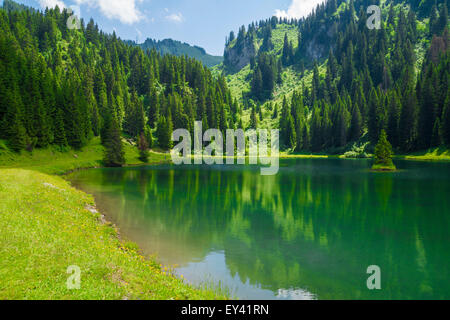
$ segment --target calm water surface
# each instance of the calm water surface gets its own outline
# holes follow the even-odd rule
[[[228,287],[239,299],[450,299],[450,163],[397,162],[401,171],[394,173],[372,173],[368,171],[371,162],[362,160],[319,160],[282,160],[279,174],[275,176],[261,176],[259,168],[244,166],[165,166],[115,169],[95,169],[77,172],[68,177],[74,185],[94,195],[100,209],[115,223],[127,237],[136,242],[147,254],[157,254],[161,263],[178,266],[175,271],[193,283],[220,282]],[[380,266],[382,273],[382,291],[369,291],[366,287],[367,269],[371,264]]]

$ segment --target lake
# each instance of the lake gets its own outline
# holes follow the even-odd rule
[[[259,167],[243,166],[159,166],[112,169],[94,169],[76,172],[68,177],[73,185],[95,196],[98,207],[121,231],[128,239],[135,241],[146,254],[156,254],[163,264],[175,266],[175,272],[193,284],[212,283],[224,285],[239,299],[450,299],[450,163],[436,163],[397,161],[398,173],[374,173],[369,171],[371,160],[313,159],[281,159],[279,175],[261,177]],[[367,268],[373,265],[379,266],[381,271],[381,290],[369,290],[367,286]]]

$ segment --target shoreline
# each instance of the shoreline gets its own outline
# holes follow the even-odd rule
[[[73,251],[75,246],[69,244],[84,241],[87,234],[94,233],[96,241],[104,243],[108,249],[103,249],[93,256],[97,257],[101,254],[117,256],[118,259],[128,256],[127,260],[111,268],[111,262],[105,262],[96,267],[111,273],[111,281],[106,284],[104,278],[94,280],[102,280],[98,292],[91,292],[89,296],[83,296],[83,290],[67,291],[60,297],[57,289],[46,291],[43,296],[52,296],[56,299],[83,299],[118,300],[122,299],[143,300],[191,299],[224,300],[231,298],[221,288],[199,285],[193,285],[174,275],[170,270],[159,263],[157,257],[145,254],[135,242],[130,241],[126,235],[122,234],[119,227],[110,221],[108,215],[100,210],[93,195],[72,184],[67,178],[70,173],[101,167],[95,166],[66,170],[64,174],[48,174],[25,168],[0,168],[0,193],[8,188],[14,188],[20,190],[15,196],[17,203],[22,203],[26,199],[30,188],[25,186],[31,180],[37,189],[34,193],[42,194],[48,190],[52,193],[46,202],[55,201],[62,209],[61,213],[56,209],[51,210],[52,216],[57,216],[59,229],[66,229],[67,225],[79,229],[78,236],[72,237],[72,231],[59,235],[62,239],[69,237],[69,241],[57,239],[57,243],[64,242],[64,251]],[[43,293],[31,288],[39,287],[43,278],[41,276],[29,285],[24,284],[23,292],[19,295],[20,289],[8,287],[7,282],[0,292],[0,298],[9,299],[16,299],[29,298],[31,293],[31,299],[40,299]],[[79,255],[80,260],[88,259],[92,255],[85,251],[97,251],[97,246],[92,242],[87,250],[79,251],[75,250],[72,254]],[[49,264],[57,264],[59,259],[53,258],[50,253],[39,254],[39,259],[44,259],[48,261],[35,269],[40,269]],[[59,199],[60,193],[73,192],[77,200],[77,205],[73,208],[68,198]],[[15,215],[15,219],[25,219],[29,210],[36,211],[34,207],[25,206]],[[74,222],[67,221],[67,212],[75,209],[77,218]],[[107,291],[109,296],[103,296],[101,285],[115,286],[114,291]],[[12,267],[12,271],[6,268],[13,277],[12,281],[20,281],[21,277],[17,277],[18,272]],[[51,211],[43,209],[45,225],[51,224],[51,218],[46,218]],[[40,252],[40,245],[33,245],[32,251],[34,256]],[[18,228],[14,232],[15,236],[30,233]],[[0,225],[10,220],[3,214],[0,220]],[[130,281],[123,273],[126,268],[132,269],[129,275]],[[144,290],[144,287],[161,286],[161,290],[150,289]],[[46,234],[45,226],[35,231],[41,234]],[[11,176],[27,176],[24,182]],[[12,240],[5,240],[4,247],[11,245]],[[120,276],[115,276],[116,270],[120,270]],[[143,166],[140,164],[131,164],[127,166]],[[145,166],[157,165],[161,163],[153,163]],[[22,254],[21,259],[29,259]],[[106,232],[107,238],[101,235]],[[40,242],[38,238],[32,242]],[[52,273],[50,278],[56,276]],[[6,198],[9,203],[11,198]],[[89,282],[94,281],[90,277]],[[34,216],[33,220],[38,218]]]
[[[119,227],[109,221],[110,217],[99,209],[93,196],[84,191],[69,180],[67,175],[79,171],[84,170],[105,168],[101,162],[102,150],[89,145],[82,151],[71,151],[58,153],[53,150],[38,150],[31,154],[23,154],[12,156],[7,154],[4,158],[0,153],[1,168],[0,172],[4,175],[11,171],[15,171],[32,176],[40,176],[45,178],[41,182],[48,180],[55,181],[57,186],[62,181],[70,188],[77,191],[83,199],[92,199],[89,206],[81,205],[75,210],[88,211],[91,217],[96,217],[95,228],[111,228],[113,235],[110,241],[118,244],[118,249],[139,257],[139,264],[153,265],[154,270],[161,268],[157,258],[143,256],[141,248],[135,243],[127,240],[127,235],[122,235]],[[196,286],[185,282],[181,279],[169,274],[163,277],[166,281],[175,282],[174,286],[181,286],[190,292],[190,296],[201,296],[207,299],[229,299],[228,294],[224,294],[220,288]],[[131,153],[128,147],[127,163],[123,168],[149,167],[167,164],[171,164],[171,157],[169,153],[151,152],[149,163],[142,163],[136,156],[137,152]],[[293,154],[281,153],[279,159],[332,159],[355,160],[372,160],[369,158],[348,158],[341,155],[307,154]],[[435,157],[423,155],[402,155],[394,156],[394,160],[426,162],[439,162],[448,163],[450,159],[445,151],[443,157]],[[19,190],[17,197],[25,197],[28,190],[23,190],[23,186],[16,186]],[[145,294],[134,293],[126,298],[146,299]],[[48,201],[56,201],[57,195],[50,197]],[[32,209],[26,206],[22,209],[26,211]],[[81,240],[82,236],[71,240],[77,241]],[[17,234],[22,234],[22,230],[18,229]],[[13,184],[17,184],[16,180],[11,180]],[[157,296],[159,292],[157,291],[152,294]],[[58,204],[65,208],[66,204]],[[159,271],[150,271],[151,274]],[[19,160],[25,159],[24,163]],[[121,268],[121,264],[116,267]]]

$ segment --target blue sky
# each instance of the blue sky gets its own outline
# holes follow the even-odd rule
[[[300,18],[308,13],[322,0],[16,0],[17,2],[41,9],[48,6],[53,7],[57,4],[61,6],[69,7],[75,5],[79,6],[81,17],[87,22],[92,16],[101,29],[109,33],[115,30],[122,39],[127,39],[143,41],[148,37],[161,40],[167,38],[178,40],[203,47],[210,54],[219,55],[223,54],[225,38],[231,30],[237,31],[241,25],[247,25],[253,21],[269,18],[274,15]]]

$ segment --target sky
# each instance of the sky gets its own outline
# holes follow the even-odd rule
[[[160,40],[170,38],[202,47],[209,53],[215,55],[223,55],[225,39],[233,29],[236,33],[240,26],[275,16],[300,18],[310,13],[315,6],[324,0],[14,0],[18,2],[39,9],[56,6],[65,7],[78,6],[82,18],[87,22],[92,17],[103,31],[111,34],[114,30],[118,36],[125,40],[132,40],[142,42],[149,38]]]

